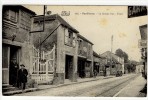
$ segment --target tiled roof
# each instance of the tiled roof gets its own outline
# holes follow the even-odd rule
[[[99,58],[102,58],[94,51],[93,50],[93,55]]]
[[[107,51],[102,54],[100,55],[103,56],[104,56],[105,53],[107,55],[105,57],[109,58],[107,57],[111,56],[112,57],[112,61],[118,64],[122,64],[117,60],[115,58],[119,57],[113,53],[109,51]]]
[[[78,37],[79,37],[92,44],[92,45],[94,44],[83,36],[79,34],[78,33]]]
[[[106,57],[104,57],[98,54],[94,51],[93,52],[93,56],[95,56],[99,58],[106,59]]]

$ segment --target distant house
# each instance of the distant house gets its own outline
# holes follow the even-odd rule
[[[107,58],[107,60],[106,71],[107,75],[114,75],[118,72],[116,71],[122,71],[123,74],[124,72],[124,59],[119,57],[118,56],[114,54],[109,51],[107,51],[104,53],[100,55]]]
[[[105,70],[105,66],[107,62],[107,59],[106,58],[99,55],[94,51],[93,52],[93,59],[94,65],[93,63],[94,67],[93,70],[96,70],[98,74],[99,75],[103,75],[103,71]]]
[[[144,72],[144,65],[142,64],[138,64],[137,63],[135,72],[138,73]]]
[[[100,72],[99,68],[100,70],[100,58],[101,58],[94,50],[93,53],[93,62],[94,62],[93,66],[94,64],[93,71],[96,70],[98,74]]]

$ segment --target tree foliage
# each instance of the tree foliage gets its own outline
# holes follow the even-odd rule
[[[128,61],[128,54],[121,49],[120,48],[116,50],[115,53],[117,56],[122,57],[124,58],[124,62],[127,63]]]

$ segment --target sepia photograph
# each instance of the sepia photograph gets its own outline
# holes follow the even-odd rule
[[[135,5],[124,6],[118,5],[119,6],[111,5],[46,5],[26,4],[22,5],[2,5],[2,82],[1,80],[2,88],[2,96],[44,96],[67,97],[147,97],[147,23],[148,19],[147,12],[147,6]]]

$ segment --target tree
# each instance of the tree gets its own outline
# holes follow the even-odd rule
[[[124,62],[127,63],[128,61],[128,54],[121,49],[120,48],[116,50],[115,53],[117,56],[122,57],[124,58]]]

